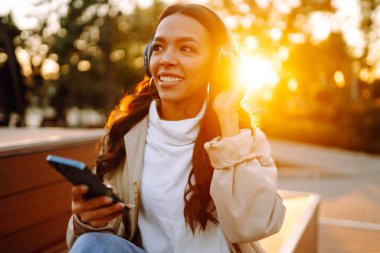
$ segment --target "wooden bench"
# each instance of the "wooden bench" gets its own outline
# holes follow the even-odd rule
[[[63,156],[74,159],[80,160],[90,165],[94,163],[96,156],[96,143],[104,130],[82,130],[45,128],[47,129],[0,129],[0,175],[1,181],[0,202],[0,252],[59,252],[66,249],[65,242],[65,234],[68,220],[71,214],[70,201],[70,193],[71,185],[67,182],[45,162],[46,156],[52,154]]]

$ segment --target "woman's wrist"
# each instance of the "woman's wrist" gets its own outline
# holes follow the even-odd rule
[[[228,137],[233,136],[239,133],[239,119],[238,114],[235,110],[235,112],[229,112],[217,113],[219,123],[221,130],[222,137]]]

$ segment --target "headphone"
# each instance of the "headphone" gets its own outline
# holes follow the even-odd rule
[[[144,66],[146,74],[150,79],[152,76],[152,74],[150,70],[150,58],[152,54],[153,50],[152,49],[152,41],[150,41],[147,45],[144,51],[144,56],[143,58],[144,62]]]

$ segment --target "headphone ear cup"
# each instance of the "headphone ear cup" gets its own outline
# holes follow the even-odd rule
[[[150,70],[150,59],[152,52],[152,46],[151,42],[149,42],[146,47],[144,53],[144,66],[146,74],[149,78],[152,77],[152,74]]]
[[[236,84],[238,72],[238,68],[240,60],[239,56],[236,51],[231,50],[230,47],[221,47],[218,51],[216,57],[215,68],[212,80],[214,81],[213,90],[210,94],[215,95],[220,92],[233,89],[235,84]]]

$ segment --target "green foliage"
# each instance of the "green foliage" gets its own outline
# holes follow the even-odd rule
[[[144,74],[142,56],[144,48],[152,33],[154,21],[164,6],[156,1],[150,8],[141,9],[137,6],[131,14],[123,14],[105,0],[83,1],[83,5],[79,5],[74,1],[69,2],[68,15],[60,19],[61,30],[51,38],[47,38],[50,48],[50,54],[57,54],[59,58],[58,62],[61,67],[60,79],[51,83],[58,89],[56,95],[52,100],[64,100],[56,103],[62,105],[61,112],[63,116],[63,110],[69,106],[90,107],[110,111],[119,99],[124,91],[132,90],[135,84],[142,79]],[[91,65],[87,71],[80,70],[81,62],[86,61]]]

